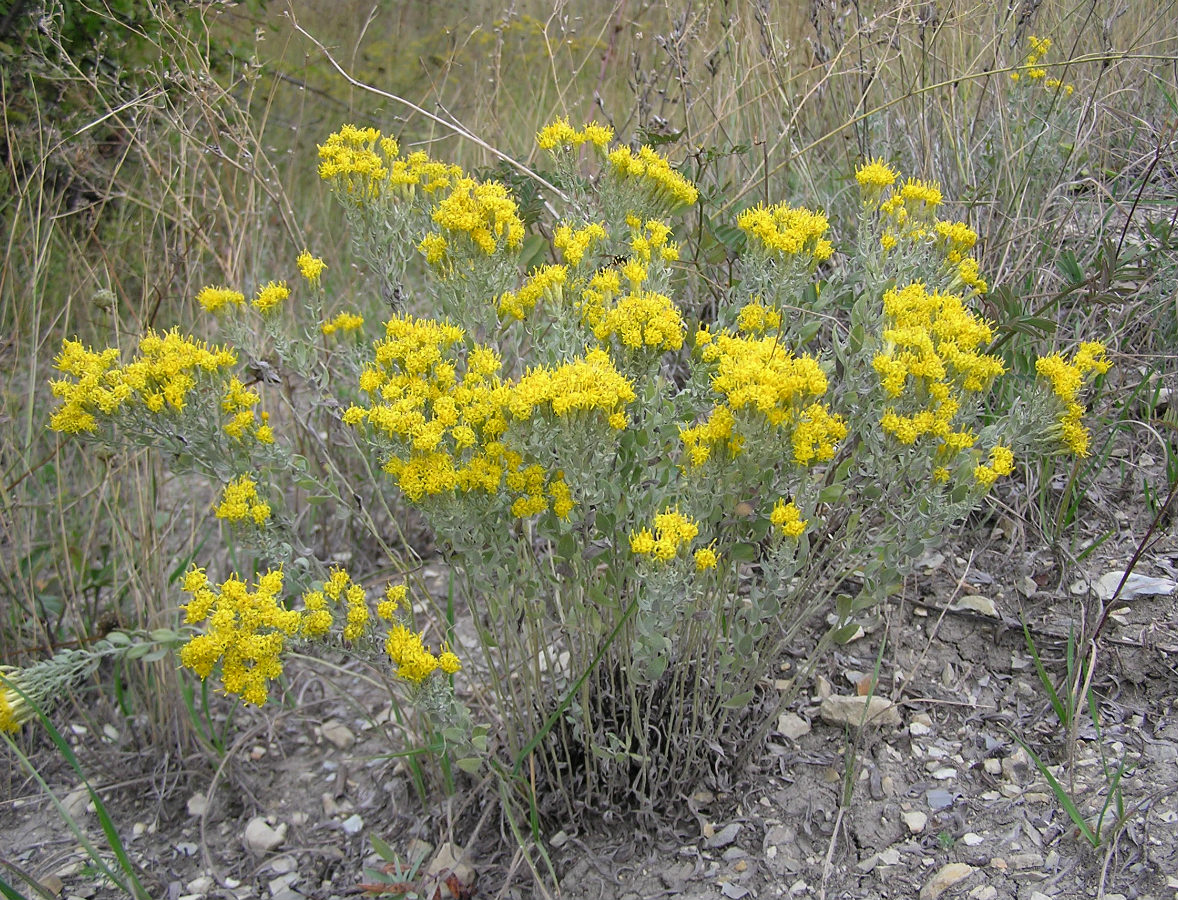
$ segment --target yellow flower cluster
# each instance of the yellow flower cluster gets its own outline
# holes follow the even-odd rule
[[[217,313],[226,308],[240,307],[244,302],[244,296],[241,292],[222,287],[206,286],[196,295],[196,300],[203,309],[211,313]]]
[[[1088,430],[1082,423],[1084,408],[1080,401],[1080,395],[1086,383],[1097,375],[1106,373],[1111,365],[1107,358],[1104,346],[1098,342],[1084,342],[1079,347],[1070,362],[1058,353],[1039,358],[1036,363],[1036,371],[1050,381],[1052,390],[1061,407],[1057,428],[1053,433],[1074,456],[1087,456],[1090,437]]]
[[[989,487],[1000,477],[1011,475],[1014,469],[1014,455],[1011,449],[1001,445],[991,448],[989,464],[980,464],[975,466],[973,474],[978,484],[985,488]]]
[[[257,294],[252,302],[253,306],[260,312],[264,314],[272,311],[282,302],[290,296],[290,291],[285,281],[279,282],[270,281],[259,289]]]
[[[779,529],[782,534],[795,540],[801,537],[805,531],[808,521],[802,519],[800,511],[793,502],[786,503],[783,498],[778,498],[770,515],[770,521],[772,525]]]
[[[1045,89],[1051,92],[1063,91],[1066,96],[1071,96],[1074,91],[1073,85],[1064,83],[1058,78],[1048,78],[1046,69],[1038,65],[1051,49],[1052,41],[1048,38],[1039,38],[1031,34],[1028,38],[1029,49],[1024,60],[1024,65],[1015,71],[1011,72],[1011,80],[1018,83],[1024,75],[1031,81],[1041,81]]]
[[[824,237],[830,225],[825,216],[805,208],[791,207],[786,202],[769,207],[761,205],[743,211],[737,218],[737,226],[748,235],[750,251],[778,261],[802,261],[807,264],[821,262],[829,258],[833,252],[833,244]]]
[[[872,360],[887,398],[904,400],[905,414],[889,404],[881,419],[881,428],[904,444],[912,444],[925,434],[939,438],[939,451],[950,456],[973,445],[973,434],[952,431],[965,393],[980,393],[1005,369],[1000,359],[980,351],[993,339],[989,325],[966,308],[960,296],[929,291],[919,282],[887,291],[884,296],[885,326],[882,333],[884,347]]]
[[[695,204],[698,199],[698,191],[693,183],[673,169],[665,158],[650,147],[643,144],[636,155],[627,147],[617,147],[608,154],[608,160],[613,172],[623,183],[635,185],[653,206],[668,211]]]
[[[0,731],[13,733],[17,731],[23,723],[33,718],[36,714],[34,708],[26,702],[21,692],[28,694],[27,686],[23,684],[19,674],[21,670],[8,666],[0,666]]]
[[[224,427],[225,432],[238,441],[243,441],[247,436],[251,436],[260,443],[271,444],[275,441],[272,429],[268,423],[269,414],[263,411],[259,417],[252,408],[260,402],[260,395],[255,391],[248,390],[235,375],[226,385],[221,404],[222,411],[232,416]]]
[[[683,346],[685,325],[678,307],[665,295],[649,291],[637,291],[620,297],[615,304],[604,310],[594,310],[586,304],[582,306],[582,314],[595,319],[593,330],[598,340],[605,342],[615,335],[619,339],[623,348],[630,350],[650,349],[660,351],[675,351]]]
[[[186,607],[186,624],[208,623],[205,632],[191,638],[180,651],[181,664],[205,680],[220,663],[223,687],[227,693],[238,695],[247,703],[262,706],[268,697],[268,683],[279,677],[284,669],[281,657],[287,638],[299,634],[302,618],[298,612],[287,610],[280,604],[284,578],[281,570],[268,572],[259,578],[255,589],[251,591],[247,583],[233,575],[219,586],[213,586],[202,569],[193,568],[185,577],[183,589],[193,597]]]
[[[424,152],[416,151],[403,158],[399,157],[400,149],[395,139],[383,136],[379,130],[345,125],[318,148],[320,162],[319,173],[321,179],[329,182],[336,193],[353,202],[362,204],[383,199],[412,200],[419,186],[427,195],[450,188],[463,172],[459,166],[433,160]]]
[[[261,526],[269,519],[271,512],[270,506],[259,498],[256,482],[248,476],[243,475],[229,482],[224,489],[221,501],[215,511],[216,517],[234,523],[250,520],[256,525]]]
[[[567,279],[568,269],[563,265],[545,265],[534,270],[521,288],[514,292],[506,292],[498,298],[498,311],[501,319],[512,318],[522,321],[542,298],[556,305],[560,304],[563,294],[563,287]]]
[[[425,648],[422,635],[401,624],[395,624],[389,629],[385,645],[386,653],[397,668],[395,674],[415,684],[420,684],[435,671],[440,670],[447,674],[453,674],[461,667],[458,657],[448,649],[436,656]]]
[[[630,259],[643,266],[649,265],[655,259],[665,264],[679,260],[679,246],[669,241],[671,227],[660,219],[649,219],[644,222],[632,214],[627,217],[627,223],[631,229],[630,251]]]
[[[658,563],[667,563],[676,557],[680,548],[687,549],[699,533],[699,528],[696,522],[680,513],[677,508],[668,508],[654,517],[653,530],[646,528],[630,535],[630,547],[633,554],[646,557]],[[708,566],[700,566],[697,558],[697,568],[705,568]]]
[[[300,635],[313,640],[329,633],[334,621],[330,606],[342,603],[346,604],[345,621],[342,636],[344,640],[355,641],[362,637],[368,627],[370,619],[366,593],[361,585],[355,583],[344,569],[335,566],[320,589],[307,592],[303,597],[304,610],[300,625]]]
[[[703,328],[696,335],[696,347],[705,362],[714,366],[710,387],[725,400],[713,409],[704,424],[680,430],[680,436],[691,463],[697,466],[708,461],[714,450],[723,446],[731,456],[741,453],[744,441],[735,429],[736,413],[743,410],[754,412],[773,428],[792,428],[793,462],[804,465],[828,460],[833,457],[835,445],[847,436],[845,421],[814,400],[825,394],[829,382],[815,358],[807,356],[795,357],[773,337],[742,337],[725,330],[715,336]]]
[[[856,172],[856,177],[864,202],[870,205],[877,204],[884,191],[892,187],[899,175],[880,158],[870,160],[859,167]]]
[[[432,220],[442,231],[429,234],[419,247],[432,265],[442,265],[444,254],[456,240],[467,240],[483,254],[489,256],[502,248],[517,250],[523,244],[524,226],[518,214],[518,209],[506,186],[496,181],[480,182],[468,177],[460,177],[455,181],[448,195],[439,202],[432,215]],[[441,244],[437,237],[446,242]]]
[[[760,335],[770,331],[776,331],[780,329],[782,322],[781,312],[774,308],[764,306],[758,298],[744,305],[738,313],[737,324],[737,330],[746,335]]]
[[[570,266],[579,266],[586,255],[596,244],[603,242],[607,239],[607,233],[603,224],[593,223],[576,230],[570,225],[562,223],[556,229],[553,236],[553,247],[562,254],[562,259]]]
[[[319,327],[324,335],[330,335],[340,332],[347,332],[356,331],[363,327],[364,320],[361,315],[346,312],[342,312],[333,318],[325,322]]]
[[[312,256],[308,250],[303,250],[297,258],[296,263],[300,273],[310,285],[315,286],[319,284],[323,272],[327,267],[325,262],[320,258]]]
[[[625,406],[637,399],[632,382],[618,372],[608,354],[602,349],[591,349],[582,357],[554,368],[536,367],[525,374],[512,388],[508,405],[512,415],[519,420],[529,419],[537,410],[549,410],[558,417],[590,413],[597,413],[605,417],[610,426],[619,430],[625,427]]]
[[[574,129],[566,117],[560,117],[542,128],[536,135],[537,144],[541,149],[549,151],[560,148],[573,148],[588,143],[600,151],[604,151],[613,139],[614,134],[612,128],[601,125],[595,121],[588,124],[581,130]]]
[[[140,340],[138,356],[124,366],[117,366],[118,349],[110,348],[95,353],[77,341],[64,340],[61,353],[55,360],[55,369],[71,377],[51,381],[52,394],[62,400],[62,405],[51,417],[50,428],[69,434],[98,431],[98,416],[113,417],[122,409],[143,408],[155,414],[167,408],[178,412],[184,409],[188,397],[200,380],[236,363],[236,356],[228,349],[208,346],[205,342],[181,336],[176,329],[163,334],[151,330]]]

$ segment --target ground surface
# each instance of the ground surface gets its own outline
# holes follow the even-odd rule
[[[1026,647],[1019,616],[1030,621],[1043,662],[1057,680],[1064,674],[1068,624],[1100,615],[1094,582],[1126,564],[1149,521],[1149,510],[1119,508],[1111,477],[1090,496],[1109,505],[1092,513],[1091,536],[1111,527],[1117,532],[1075,568],[1061,569],[1052,553],[1031,546],[1017,520],[996,516],[967,527],[965,542],[924,559],[920,573],[862,637],[830,655],[773,732],[755,768],[732,775],[735,789],[717,795],[704,784],[660,835],[638,830],[622,817],[589,830],[548,834],[563,896],[576,899],[665,897],[1005,898],[1178,897],[1178,597],[1145,594],[1112,603],[1092,684],[1101,722],[1080,717],[1072,758]],[[236,716],[223,765],[198,755],[182,760],[138,745],[133,727],[100,702],[89,727],[68,731],[132,858],[145,868],[150,895],[171,898],[330,898],[354,896],[376,863],[369,835],[385,839],[405,859],[422,855],[428,864],[445,842],[463,843],[482,814],[475,792],[458,793],[449,805],[423,817],[404,763],[387,757],[388,702],[360,673],[297,668],[291,683],[300,700],[291,710]],[[41,880],[57,897],[114,897],[35,781],[13,767],[5,783],[12,796],[0,798],[0,858]],[[492,808],[469,851],[480,897],[541,897]],[[821,700],[830,693],[851,695],[879,661],[879,695],[895,702],[890,722],[853,729],[824,721]],[[38,768],[97,847],[106,848],[99,822],[73,772],[49,747],[25,736]],[[1122,764],[1123,821],[1118,825],[1115,801],[1105,815],[1106,846],[1091,850],[1016,735],[1036,752],[1092,823],[1108,798],[1109,780]],[[1178,580],[1178,543],[1170,530],[1144,552],[1137,573]],[[421,896],[449,896],[441,877],[413,880]],[[341,711],[340,690],[356,702]]]

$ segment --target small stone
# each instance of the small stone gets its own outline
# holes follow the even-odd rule
[[[975,869],[966,863],[950,863],[941,867],[924,886],[919,893],[920,900],[936,900],[949,888],[968,877]]]
[[[943,767],[937,769],[931,773],[933,778],[940,780],[948,780],[956,778],[958,773],[956,769],[951,767]]]
[[[1028,900],[1054,900],[1050,896],[1042,892],[1037,891],[1033,891],[1029,896]]]
[[[83,784],[76,787],[69,792],[61,804],[70,818],[78,819],[93,808],[87,785]]]
[[[1006,871],[1009,867],[1005,859],[1001,857],[992,857],[989,863],[989,866],[999,871]]]
[[[1002,769],[1001,760],[990,756],[983,761],[983,767],[986,772],[992,775],[1001,775]]]
[[[1022,793],[1022,789],[1019,785],[1011,784],[1002,784],[999,789],[1001,795],[1009,799],[1018,798]]]
[[[204,793],[196,793],[189,797],[186,804],[186,808],[189,815],[193,817],[198,817],[204,815],[208,805],[207,795]]]
[[[1001,769],[1003,776],[1010,781],[1020,780],[1028,770],[1030,760],[1024,749],[1020,745],[1011,754],[1002,760]]]
[[[293,898],[299,896],[290,889],[299,881],[299,876],[297,872],[290,872],[273,879],[268,882],[268,888],[272,900],[287,900],[287,898]]]
[[[570,837],[563,829],[554,834],[549,840],[549,846],[555,849],[558,849],[568,843]]]
[[[360,832],[363,827],[363,818],[358,814],[353,814],[342,822],[341,826],[345,833],[349,835],[354,835]]]
[[[921,713],[913,716],[908,729],[911,736],[926,736],[930,734],[932,730],[931,718],[927,714]]]
[[[323,738],[340,750],[347,750],[355,744],[356,737],[351,730],[340,721],[333,719],[324,722],[320,729]]]
[[[111,724],[108,723],[103,725],[102,730],[104,735],[109,742],[118,742],[120,735],[119,731]]]
[[[718,849],[729,846],[735,841],[736,837],[741,829],[741,823],[730,823],[706,840],[706,846],[711,849]]]
[[[273,828],[261,816],[253,818],[248,822],[244,832],[243,838],[246,848],[256,854],[261,854],[275,849],[284,842],[287,828],[284,822]]]
[[[928,815],[920,811],[914,810],[902,814],[901,817],[909,831],[913,834],[917,834],[922,832],[927,824]]]
[[[297,861],[291,856],[285,855],[276,858],[269,863],[270,869],[276,874],[285,874],[297,870]]]
[[[811,731],[811,726],[809,722],[794,713],[785,713],[779,716],[777,727],[777,731],[791,740],[796,741]]]
[[[135,822],[132,827],[132,837],[139,837],[148,832],[148,826],[142,822]]]
[[[990,885],[979,885],[972,890],[969,895],[974,900],[995,900],[997,897],[997,889]]]
[[[191,893],[200,895],[205,894],[213,888],[215,881],[210,875],[202,875],[193,879],[185,884],[185,890]]]
[[[1035,852],[1020,853],[1012,854],[1007,858],[1008,865],[1014,869],[1025,869],[1038,868],[1043,865],[1043,856]]]
[[[962,843],[969,847],[974,847],[979,845],[984,842],[983,836],[973,832],[967,832],[961,836]]]
[[[900,864],[901,859],[901,853],[899,849],[895,847],[890,847],[878,853],[879,862],[884,865],[892,866]]]
[[[944,809],[952,806],[955,800],[955,793],[944,789],[932,789],[926,792],[926,800],[930,808],[934,810]]]
[[[832,694],[821,701],[820,717],[829,724],[857,727],[864,725],[882,726],[886,725],[897,726],[901,724],[900,710],[887,698],[877,696],[867,697],[856,697]]]
[[[991,618],[999,618],[999,613],[992,599],[982,595],[975,594],[962,597],[954,604],[950,608],[955,611],[972,611]]]
[[[1016,588],[1019,593],[1027,597],[1033,596],[1038,590],[1038,585],[1033,578],[1024,575],[1016,584]]]

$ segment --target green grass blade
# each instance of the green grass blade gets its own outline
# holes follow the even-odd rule
[[[1031,655],[1039,678],[1047,694],[1052,707],[1061,723],[1066,727],[1069,723],[1066,708],[1055,689],[1047,672],[1042,663],[1031,635],[1028,623],[1024,619],[1022,623],[1027,648]]]
[[[1081,833],[1093,848],[1099,848],[1101,841],[1100,836],[1089,826],[1084,817],[1068,792],[1026,742],[1012,732],[1009,732],[1014,740],[1028,753],[1038,770],[1048,783],[1057,800]]]

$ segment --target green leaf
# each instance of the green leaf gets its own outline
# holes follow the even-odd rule
[[[736,695],[723,703],[722,706],[728,709],[738,709],[747,706],[753,696],[753,691],[749,690]]]
[[[839,645],[846,645],[856,634],[860,628],[859,624],[852,621],[836,629],[832,634],[832,640]]]
[[[750,543],[740,542],[733,545],[728,553],[729,558],[738,562],[750,562],[755,560],[757,555],[757,550],[756,545]]]
[[[386,842],[373,832],[369,837],[370,842],[374,850],[384,861],[398,865],[400,861],[396,851]]]
[[[456,761],[456,766],[465,773],[473,775],[478,774],[482,766],[482,759],[475,757],[468,757]]]

